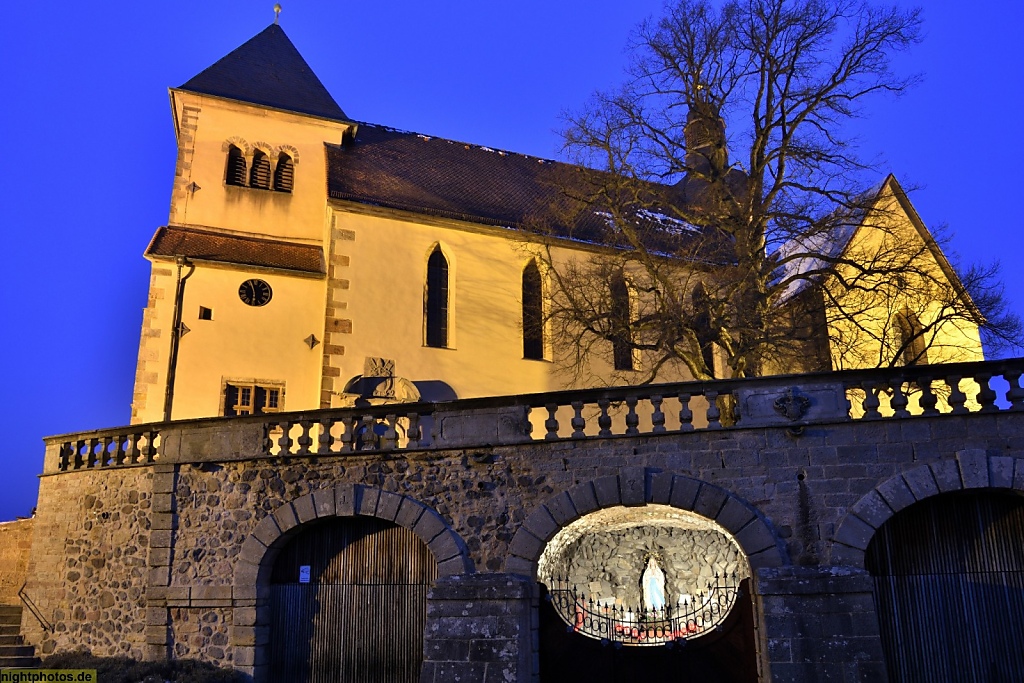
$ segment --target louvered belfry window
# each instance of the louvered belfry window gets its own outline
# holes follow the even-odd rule
[[[280,192],[291,193],[293,188],[294,170],[293,163],[291,157],[284,153],[280,153],[274,173],[274,183],[273,190]]]
[[[448,346],[448,263],[439,246],[435,248],[428,259],[427,270],[426,316],[426,345],[431,347],[444,348]]]
[[[228,150],[226,178],[226,184],[237,186],[246,186],[247,175],[246,160],[241,150],[236,145],[231,145]]]
[[[268,157],[261,151],[257,150],[254,154],[253,160],[253,164],[250,175],[250,186],[254,188],[263,189],[270,189],[271,172],[270,161]]]
[[[540,271],[535,261],[531,261],[525,268],[522,275],[522,314],[523,336],[523,350],[524,358],[531,359],[543,359],[544,355],[542,291],[542,283]]]

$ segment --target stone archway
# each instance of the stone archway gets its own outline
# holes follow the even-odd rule
[[[875,487],[852,506],[837,528],[829,555],[831,564],[849,566],[864,570],[865,551],[877,529],[897,513],[913,504],[943,493],[975,489],[1005,489],[1024,491],[1024,459],[1010,456],[990,456],[985,450],[973,449],[957,451],[954,457],[919,466],[896,475]]]
[[[723,488],[688,476],[635,468],[624,468],[617,474],[582,483],[549,499],[530,514],[516,532],[510,544],[504,571],[537,579],[537,565],[546,543],[562,528],[596,510],[617,506],[636,507],[652,504],[666,505],[700,515],[715,522],[729,532],[741,546],[753,570],[790,564],[784,544],[761,513],[751,505]]]
[[[265,648],[269,637],[269,612],[266,592],[273,566],[279,552],[290,539],[311,523],[328,519],[363,516],[391,522],[412,532],[426,545],[436,560],[438,579],[472,573],[474,569],[465,543],[437,512],[410,497],[359,484],[346,483],[309,493],[284,504],[258,523],[251,534],[243,541],[234,570],[232,591],[234,604],[232,638],[235,667],[251,675],[257,683],[267,679]]]
[[[733,591],[719,628],[706,630],[694,623],[690,632],[677,631],[679,612],[633,610],[619,606],[619,619],[608,603],[595,605],[592,591],[589,604],[575,586],[554,587],[545,580],[547,597],[537,609],[540,625],[538,656],[542,674],[568,680],[618,681],[623,680],[677,680],[682,673],[698,678],[745,682],[757,680],[759,653],[766,645],[759,641],[751,595],[755,587],[749,573],[741,572],[739,590],[716,583],[714,590]],[[767,520],[756,508],[722,487],[684,475],[639,468],[623,468],[616,474],[581,483],[543,502],[524,521],[511,540],[505,571],[538,580],[539,561],[550,543],[560,543],[561,535],[588,523],[584,520],[612,513],[631,523],[631,510],[660,518],[657,523],[674,527],[653,541],[657,546],[678,531],[677,539],[689,533],[682,518],[702,518],[712,536],[724,531],[723,542],[734,545],[750,571],[790,565],[784,545]],[[647,625],[634,635],[603,637],[599,628],[591,627],[599,621],[606,622],[605,631],[618,633],[627,622]],[[664,554],[666,585],[677,559],[665,547],[657,552]],[[617,540],[617,531],[601,542],[623,543],[623,553],[634,551],[633,540]],[[662,629],[649,644],[639,632]],[[566,608],[575,614],[575,622],[566,621]],[[675,641],[690,643],[688,647],[670,647]],[[655,639],[662,647],[622,647],[655,644]],[[719,594],[708,586],[708,597]],[[593,533],[606,533],[598,524]],[[652,530],[643,524],[645,537]]]

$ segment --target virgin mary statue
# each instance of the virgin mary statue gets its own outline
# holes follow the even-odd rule
[[[650,556],[646,567],[642,575],[641,583],[645,608],[650,611],[654,611],[663,609],[665,605],[665,577],[664,573],[655,560],[654,556]]]

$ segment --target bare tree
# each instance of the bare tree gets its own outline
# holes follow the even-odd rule
[[[683,363],[697,379],[778,372],[923,361],[935,345],[957,346],[956,330],[970,336],[978,324],[988,323],[996,340],[1017,342],[1021,325],[1003,306],[991,269],[970,269],[958,275],[914,212],[894,178],[870,188],[871,167],[859,160],[842,127],[870,96],[903,93],[916,79],[893,74],[890,58],[919,41],[920,13],[856,0],[735,0],[715,5],[709,0],[680,0],[660,19],[643,24],[636,32],[627,82],[616,92],[598,93],[588,107],[568,118],[564,146],[573,163],[594,171],[578,171],[563,184],[565,221],[571,237],[605,244],[590,256],[566,258],[549,249],[546,259],[553,286],[548,321],[575,368],[597,353],[609,357],[617,369],[638,369],[649,382],[668,365]]]

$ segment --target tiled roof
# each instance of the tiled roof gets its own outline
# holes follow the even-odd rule
[[[546,234],[556,237],[606,245],[621,242],[608,226],[608,215],[597,206],[575,200],[592,196],[608,176],[579,166],[361,123],[354,138],[341,145],[327,144],[328,188],[330,198]],[[671,209],[656,209],[660,205],[671,206],[674,188],[651,184],[643,190],[649,195],[641,218],[669,251],[678,253],[681,241],[693,241],[702,231],[671,216]],[[659,194],[668,199],[658,203]]]
[[[266,239],[225,234],[174,226],[158,228],[146,252],[146,256],[173,258],[180,255],[194,260],[211,261],[289,270],[317,274],[324,274],[324,260],[320,247]]]
[[[308,65],[279,25],[273,24],[181,86],[183,90],[223,97],[326,118],[346,120],[346,115]]]

